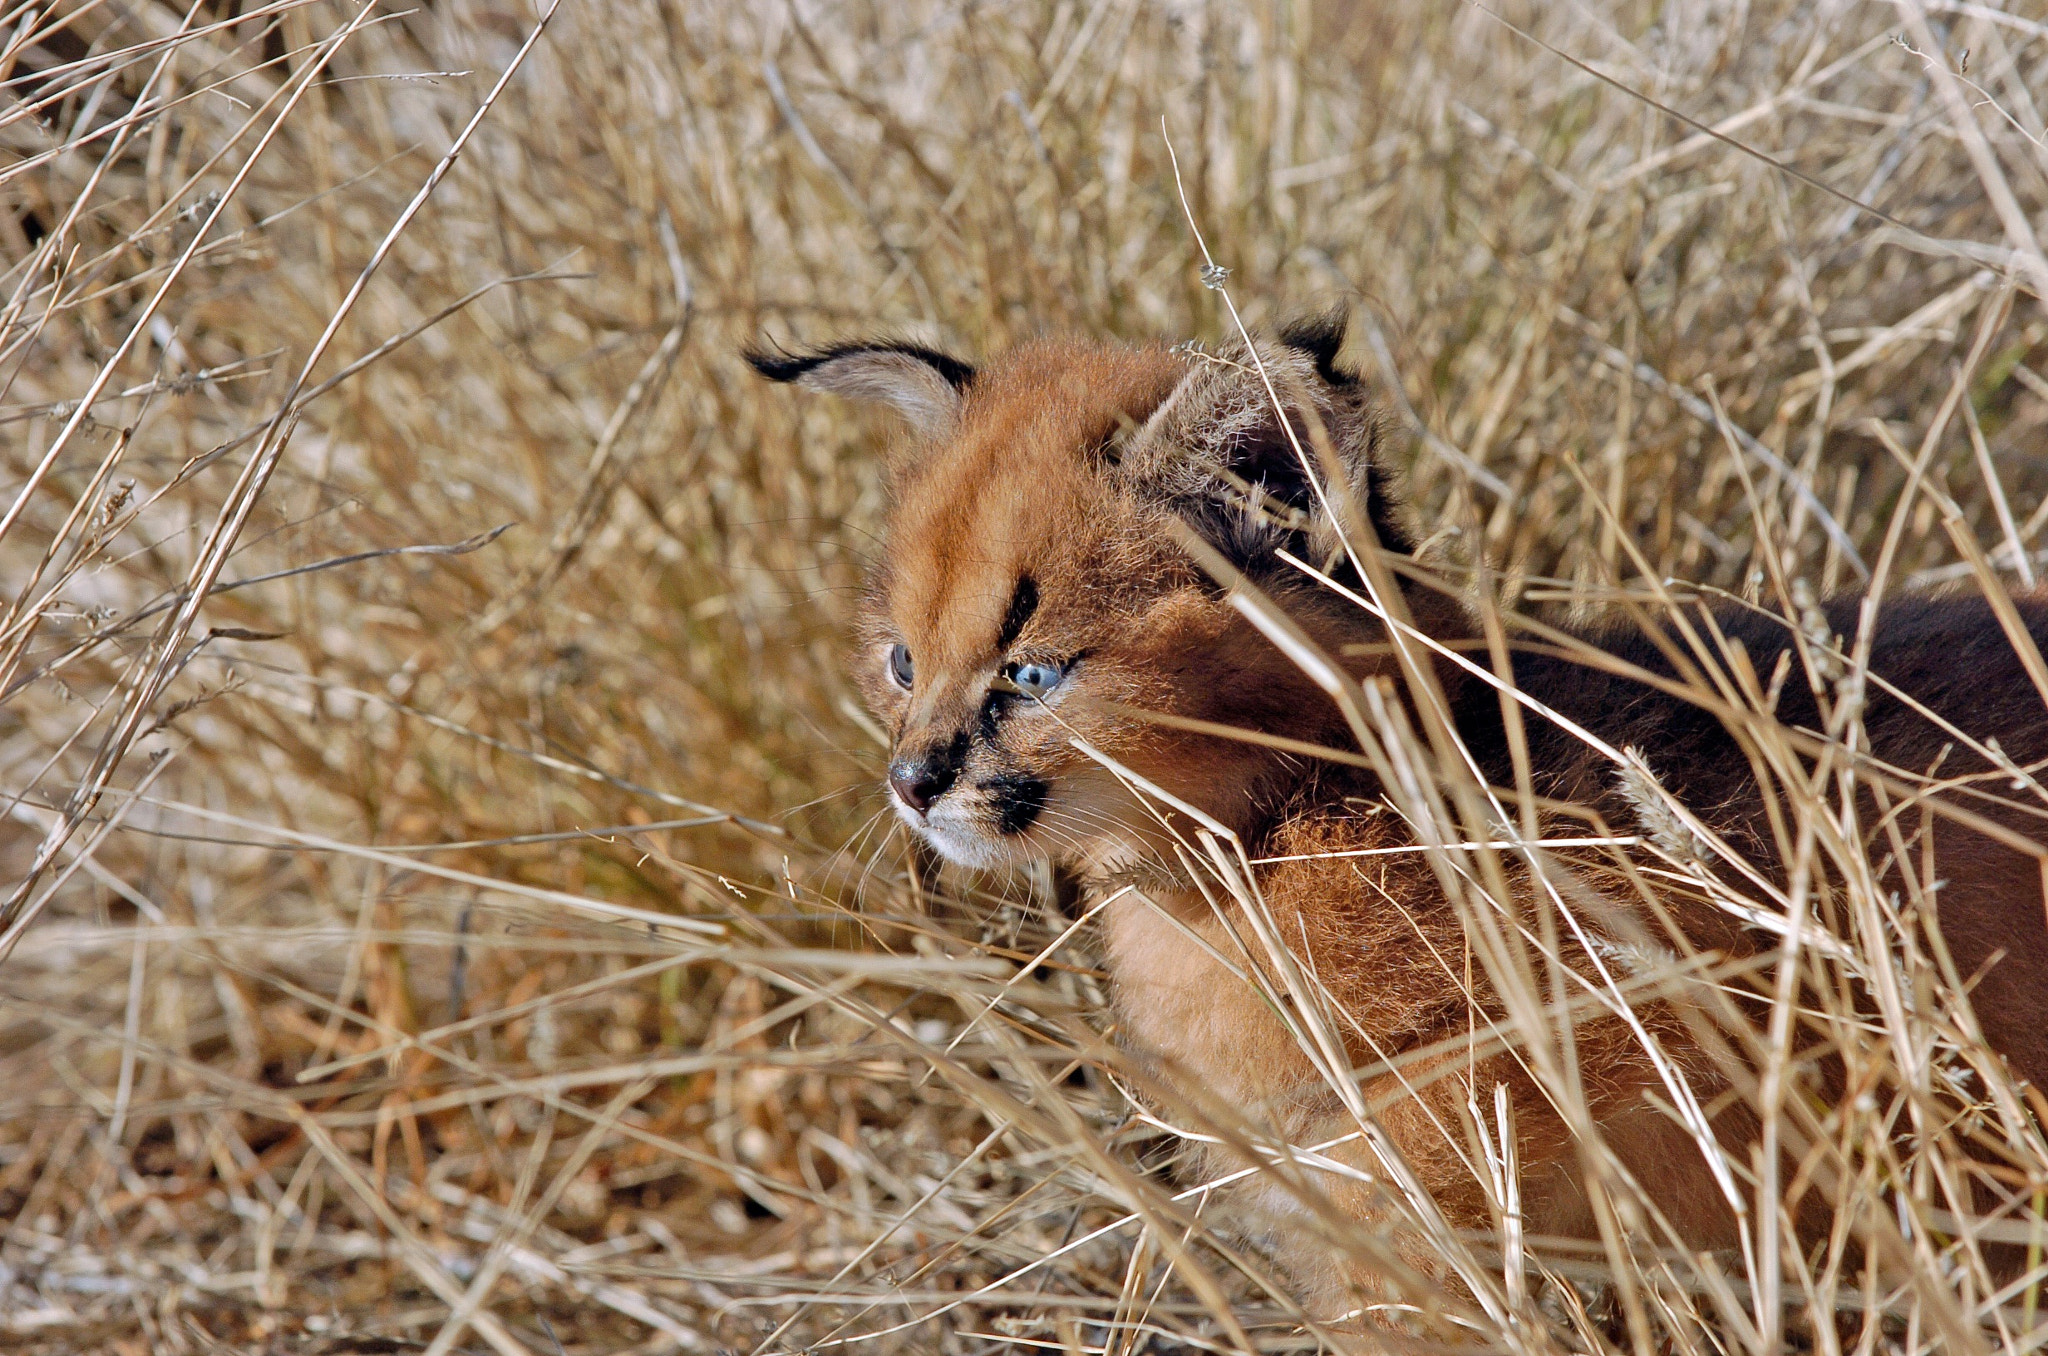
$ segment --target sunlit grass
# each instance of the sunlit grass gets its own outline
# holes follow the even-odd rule
[[[1387,1330],[1481,1350],[2030,1352],[2041,1345],[2042,1104],[1981,1049],[1956,975],[1877,881],[1886,846],[1841,831],[1827,785],[1785,803],[1830,908],[1795,907],[1620,749],[1634,826],[1498,808],[1377,688],[1353,690],[1360,757],[1422,769],[1419,798],[1397,794],[1544,1089],[1569,1108],[1574,1024],[1674,1000],[1752,1082],[1741,1085],[1842,1222],[1810,1253],[1757,1211],[1764,1162],[1701,1134],[1753,1216],[1745,1255],[1688,1256],[1657,1225],[1655,1194],[1610,1181],[1614,1229],[1602,1247],[1523,1235],[1509,1114],[1476,1085],[1459,1136],[1502,1227],[1461,1236],[1373,1145],[1375,1113],[1358,1071],[1322,1064],[1350,1119],[1324,1142],[1291,1143],[1235,1108],[1181,1105],[1118,1054],[1093,935],[1059,881],[935,872],[882,812],[876,738],[841,670],[844,627],[881,518],[880,425],[756,382],[740,347],[894,332],[979,355],[1045,330],[1220,343],[1234,330],[1187,226],[1196,220],[1248,325],[1343,303],[1437,572],[1517,634],[1608,608],[1670,618],[1703,595],[1800,615],[1798,600],[1861,587],[2028,588],[2048,558],[2048,336],[2036,220],[2048,205],[2040,17],[1963,4],[1508,7],[1501,16],[1610,78],[1601,81],[1475,6],[581,4],[538,12],[461,2],[398,12],[295,0],[229,12],[121,0],[0,15],[0,384],[0,747],[12,953],[0,965],[0,1346],[28,1351],[346,1350],[345,1337],[498,1352],[1311,1350],[1358,1340],[1303,1299],[1188,1146],[1221,1138],[1298,1206],[1301,1229],[1388,1276]],[[1609,864],[1639,901],[1691,894],[1780,940],[1759,965],[1693,956],[1649,927],[1566,1005],[1518,983],[1570,946],[1574,870]],[[1249,853],[1215,835],[1186,845],[1248,927],[1247,974],[1292,989],[1315,1050],[1344,1049],[1343,1017],[1262,917]],[[1834,1041],[1863,1099],[1819,1106],[1787,1072],[1793,1028]],[[1747,703],[1722,703],[1787,786],[1812,749]],[[2030,1210],[1973,1222],[1967,1182],[1988,1161]],[[1331,1183],[1367,1172],[1390,1213],[1370,1227],[1327,1202]],[[1854,680],[1858,655],[1823,632],[1804,651],[1827,684]],[[2017,1280],[1983,1245],[2017,1246]]]

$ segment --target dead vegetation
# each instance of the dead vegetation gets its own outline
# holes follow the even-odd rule
[[[736,357],[744,341],[898,331],[981,352],[1041,330],[1222,338],[1225,294],[1206,285],[1166,154],[1248,320],[1350,303],[1439,560],[1502,570],[1479,584],[1493,608],[1539,617],[1626,597],[1655,610],[1679,579],[1800,617],[1808,597],[1860,586],[2030,587],[2048,556],[2048,268],[2034,226],[2048,206],[2048,14],[1958,0],[1467,6],[1049,1],[1010,6],[642,3],[377,7],[82,0],[0,14],[0,475],[0,756],[6,805],[0,1044],[0,1347],[23,1351],[1303,1351],[1341,1342],[1170,1168],[1200,1118],[1137,1100],[1115,1054],[1089,939],[1041,879],[920,881],[876,794],[876,746],[840,672],[838,638],[879,514],[870,427],[754,382]],[[1431,1344],[1521,1352],[2036,1351],[2048,1154],[2034,1102],[1984,1053],[1916,899],[1875,889],[1885,843],[1842,823],[1836,786],[1789,794],[1816,900],[1728,898],[1787,941],[1756,973],[1718,976],[1649,954],[1630,982],[1692,993],[1768,1076],[1753,1092],[1845,1222],[1827,1248],[1787,1247],[1767,1170],[1711,1143],[1756,1225],[1744,1257],[1672,1253],[1626,1182],[1606,1249],[1519,1239],[1490,1089],[1462,1130],[1503,1211],[1497,1236],[1440,1238],[1443,1277],[1414,1283],[1406,1330]],[[1798,1023],[1836,1043],[1864,1095],[1833,1109],[1802,1098],[1788,1032]],[[1699,839],[1646,773],[1631,784],[1676,885],[1698,889]],[[2005,1213],[1974,1218],[1963,1141],[1997,1144]],[[1554,1052],[1570,1039],[1537,994],[1517,1039]],[[1859,675],[1819,634],[1812,669],[1839,696]],[[1389,715],[1373,737],[1427,766],[1428,749]],[[2021,1245],[2028,1271],[2004,1285],[1982,1251]],[[1429,1223],[1392,1171],[1388,1208]],[[1485,871],[1462,900],[1483,934]]]

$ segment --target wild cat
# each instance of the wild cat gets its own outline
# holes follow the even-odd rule
[[[1734,1244],[1736,1216],[1644,1048],[1651,1038],[1690,1081],[1722,1142],[1741,1145],[1756,1123],[1717,1065],[1673,1006],[1646,1000],[1636,1026],[1594,1015],[1575,1030],[1575,1057],[1593,1125],[1567,1123],[1513,1052],[1460,1040],[1502,1014],[1444,885],[1423,853],[1358,854],[1414,844],[1351,727],[1301,653],[1332,657],[1361,685],[1397,672],[1393,646],[1332,514],[1346,490],[1393,565],[1416,548],[1363,384],[1340,364],[1343,324],[1325,318],[1210,357],[1170,347],[1060,340],[1027,343],[980,367],[912,343],[850,342],[806,353],[749,353],[765,377],[894,407],[909,430],[890,456],[887,544],[866,589],[852,669],[892,740],[886,780],[897,814],[942,856],[970,868],[1049,859],[1073,871],[1099,916],[1122,1040],[1189,1103],[1260,1121],[1300,1145],[1351,1126],[1242,911],[1174,852],[1198,821],[1225,828],[1244,845],[1275,932],[1313,980],[1352,1069],[1380,1068],[1359,1089],[1402,1158],[1454,1227],[1491,1228],[1492,1207],[1459,1143],[1470,1088],[1505,1087],[1514,1107],[1524,1226],[1537,1235],[1596,1236],[1577,1141],[1596,1133],[1654,1197],[1674,1236],[1695,1247]],[[1977,596],[1900,596],[1878,613],[1864,726],[1874,762],[1917,775],[1935,767],[1968,816],[1913,816],[1888,867],[1938,873],[1939,927],[1989,1042],[2025,1080],[2048,1089],[2048,935],[2038,843],[2048,841],[2048,809],[1977,794],[2048,758],[2048,710],[1991,607]],[[1513,804],[1519,741],[1536,798],[1592,808],[1611,825],[1635,826],[1645,804],[1611,754],[1634,749],[1677,801],[1769,878],[1782,840],[1736,722],[1681,690],[1682,649],[1638,624],[1577,626],[1566,636],[1613,661],[1590,664],[1561,645],[1517,644],[1512,666],[1523,731],[1511,738],[1499,688],[1451,655],[1488,653],[1467,602],[1415,571],[1391,571],[1441,697],[1443,717],[1479,774]],[[1682,889],[1655,926],[1638,900],[1592,881],[1623,918],[1594,918],[1595,933],[1680,938],[1690,950],[1738,957],[1769,949],[1772,940]],[[1766,679],[1795,644],[1784,619],[1729,605],[1710,616]],[[1304,1242],[1282,1260],[1331,1306],[1377,1289],[1358,1267]],[[1326,1187],[1342,1211],[1372,1220],[1385,1163],[1353,1141]],[[1810,684],[1781,682],[1775,717],[1794,730],[1824,726]],[[1255,588],[1290,619],[1299,643],[1282,644],[1230,595]],[[2025,631],[2048,649],[2048,598],[2015,599]],[[1857,598],[1821,606],[1832,634],[1856,634]],[[1332,451],[1346,485],[1318,485],[1313,445]],[[1955,733],[1998,739],[1999,766]],[[1596,935],[1572,967],[1592,973]],[[1209,1169],[1239,1166],[1212,1150]]]

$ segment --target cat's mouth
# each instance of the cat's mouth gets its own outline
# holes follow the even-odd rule
[[[944,858],[960,866],[984,869],[1041,859],[1051,854],[1031,831],[1041,818],[1051,791],[1048,782],[1017,775],[998,775],[979,785],[952,790],[919,811],[894,794],[891,799],[898,817]]]

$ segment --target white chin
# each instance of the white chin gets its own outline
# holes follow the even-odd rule
[[[899,802],[895,807],[900,818],[946,860],[957,865],[977,869],[990,869],[1028,859],[1035,854],[1018,841],[998,839],[972,826],[948,818],[941,806],[939,813],[922,821]]]

